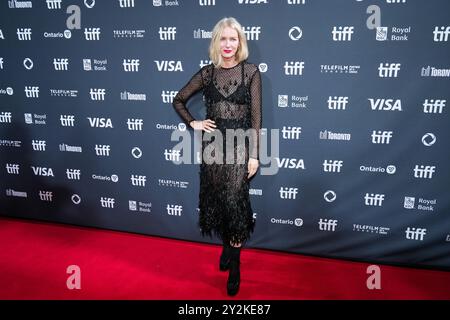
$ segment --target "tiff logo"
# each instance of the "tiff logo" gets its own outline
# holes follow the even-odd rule
[[[27,98],[38,98],[39,96],[39,87],[37,86],[25,86],[25,94]]]
[[[175,40],[176,34],[176,27],[160,27],[158,32],[161,40],[167,41],[168,40]]]
[[[51,10],[57,9],[61,9],[61,4],[62,0],[46,0],[47,8]]]
[[[243,32],[245,33],[247,41],[248,40],[259,40],[259,36],[261,32],[261,27],[251,26],[253,27],[243,27]]]
[[[90,27],[91,28],[86,28],[84,29],[85,39],[89,41],[98,41],[100,38],[100,28],[96,28]]]
[[[80,180],[81,176],[81,170],[79,169],[67,169],[66,171],[66,175],[68,180]]]
[[[46,141],[44,140],[32,140],[32,147],[34,151],[45,151],[46,149]]]
[[[406,239],[413,240],[423,241],[424,237],[426,234],[427,229],[423,228],[413,228],[409,227],[405,230],[406,238]]]
[[[167,149],[166,148],[164,152],[165,160],[169,161],[178,162],[180,161],[180,155],[181,157],[180,150]]]
[[[61,125],[65,127],[73,127],[74,125],[75,117],[72,115],[61,115],[60,118]]]
[[[54,58],[53,61],[53,65],[55,70],[58,71],[67,71],[68,69],[68,61],[70,61],[66,58]]]
[[[450,30],[450,26],[440,26],[442,27],[435,26],[435,28],[433,32],[433,41],[438,42],[447,42],[449,38]]]
[[[181,216],[182,212],[182,206],[178,205],[172,205],[168,204],[166,208],[167,210],[168,215],[179,216]]]
[[[143,123],[143,119],[127,119],[128,130],[135,131],[142,131]]]
[[[379,77],[398,77],[398,73],[400,70],[401,63],[380,63],[378,70],[380,72],[378,73]]]
[[[423,112],[426,113],[437,113],[441,114],[443,111],[443,109],[446,105],[446,100],[443,100],[425,99],[425,101],[423,104]]]
[[[138,72],[139,70],[140,60],[138,59],[123,59],[123,67],[125,72]]]
[[[323,168],[324,172],[341,172],[341,169],[343,165],[343,161],[341,160],[324,160],[323,164]]]
[[[416,165],[414,169],[413,168],[415,178],[426,178],[431,179],[436,168],[436,166],[434,166]]]
[[[375,131],[375,129],[372,133],[371,138],[372,136],[372,143],[377,144],[389,144],[393,134],[393,131],[380,131],[382,130]]]
[[[332,33],[332,37],[333,41],[351,41],[352,35],[354,32],[354,27],[345,26],[343,27],[339,26],[341,27],[333,27]]]
[[[0,123],[11,123],[12,119],[12,113],[10,112],[1,112],[0,115]]]
[[[6,165],[6,169],[8,174],[14,174],[18,175],[19,173],[20,168],[19,164],[11,164],[7,163]]]
[[[133,186],[138,186],[145,187],[145,183],[147,179],[145,175],[131,175],[131,182]]]
[[[173,103],[173,99],[176,95],[179,92],[177,91],[171,91],[163,90],[161,94],[162,99],[163,103]]]
[[[115,200],[114,198],[100,197],[101,207],[108,208],[114,208]]]
[[[134,7],[134,0],[119,0],[119,7],[124,8]]]
[[[53,197],[53,193],[50,191],[45,191],[39,190],[39,197],[41,201],[45,201],[52,202]]]
[[[19,41],[29,41],[31,40],[32,30],[31,28],[17,28],[17,36]]]
[[[283,199],[296,199],[296,195],[298,194],[298,188],[287,187],[283,188],[284,187],[280,187],[279,194],[280,192],[280,198]]]
[[[332,97],[330,95],[327,101],[328,105],[328,109],[335,110],[346,110],[346,107],[348,103],[348,98],[346,95],[345,97],[341,96],[337,97],[337,96]]]
[[[95,152],[97,156],[109,156],[110,154],[110,145],[100,145],[96,144],[95,147]]]
[[[103,100],[101,101],[105,100],[105,98],[106,90],[104,89],[90,88],[90,92],[89,92],[91,100],[96,101]]]
[[[334,232],[336,228],[338,220],[324,219],[321,218],[318,223],[319,225],[319,230],[324,231],[330,231]]]
[[[282,131],[282,138],[285,139],[299,139],[302,130],[301,127],[293,127],[287,126],[289,127],[283,126]]]
[[[291,62],[286,61],[284,67],[285,76],[286,75],[303,75],[304,63],[302,60],[301,62],[297,61],[289,61]]]
[[[364,198],[366,207],[367,206],[382,206],[382,204],[385,198],[385,195],[383,194],[376,194],[370,193],[372,194],[366,193],[365,197]]]
[[[215,0],[199,0],[199,5],[202,6],[215,6]]]

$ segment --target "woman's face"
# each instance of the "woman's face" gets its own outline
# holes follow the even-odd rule
[[[222,57],[227,60],[233,58],[235,55],[239,45],[239,38],[238,33],[234,28],[226,27],[223,31],[221,35],[220,42],[220,49]]]

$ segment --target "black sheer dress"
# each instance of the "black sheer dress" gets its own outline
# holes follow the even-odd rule
[[[199,224],[202,234],[212,235],[213,233],[220,238],[235,243],[245,242],[253,231],[255,222],[253,216],[249,195],[248,162],[249,157],[259,159],[259,138],[262,121],[261,99],[261,77],[257,66],[244,61],[231,68],[216,68],[211,64],[201,68],[179,92],[174,99],[173,106],[180,116],[187,124],[194,119],[186,107],[187,100],[197,92],[202,90],[206,107],[206,118],[214,121],[217,127],[213,133],[202,132],[202,161],[200,165]],[[212,148],[214,142],[222,142],[222,148]]]

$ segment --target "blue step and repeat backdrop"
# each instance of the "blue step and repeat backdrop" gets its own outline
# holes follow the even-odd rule
[[[243,24],[250,50],[249,61],[259,65],[263,83],[263,138],[267,140],[271,164],[261,160],[260,173],[252,180],[250,193],[257,228],[247,246],[327,257],[421,267],[450,268],[449,123],[450,73],[450,2],[446,0],[417,1],[413,0],[265,0],[158,0],[12,1],[0,3],[0,215],[133,232],[181,239],[217,243],[217,239],[201,238],[198,225],[199,164],[174,164],[181,155],[171,137],[174,132],[192,133],[175,112],[171,103],[176,93],[200,67],[210,63],[207,51],[213,26],[221,18],[232,15]],[[196,119],[202,119],[206,112],[199,93],[187,105]],[[262,169],[275,166],[277,174],[262,174]],[[193,151],[188,158],[199,158]]]

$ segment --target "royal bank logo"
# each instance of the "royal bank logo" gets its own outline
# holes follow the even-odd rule
[[[428,212],[434,212],[437,204],[437,199],[425,199],[421,197],[418,198],[417,203],[417,207],[415,206],[416,202],[416,198],[414,197],[409,196],[405,196],[404,201],[404,208],[410,210],[415,209]]]
[[[395,41],[408,41],[408,37],[411,32],[411,27],[392,27],[391,30],[391,35],[389,39],[389,31],[388,27],[377,27],[376,30],[376,40],[379,41],[388,41],[386,40]]]
[[[291,107],[294,108],[307,108],[308,96],[299,96],[291,95],[290,97],[287,95],[280,95],[282,94],[278,95],[278,107],[283,108]]]
[[[177,0],[164,0],[166,1],[158,0],[153,0],[153,6],[159,7],[160,6],[179,6],[179,4]]]
[[[87,59],[83,59],[83,70],[88,71],[107,71],[107,63],[108,63],[107,59],[101,59],[103,60],[86,58]]]
[[[129,200],[129,210],[132,211],[148,213],[151,213],[152,203],[150,202],[147,203],[139,201],[131,200]]]
[[[47,115],[45,114],[37,114],[25,113],[24,115],[25,123],[28,124],[42,125],[46,125]]]

